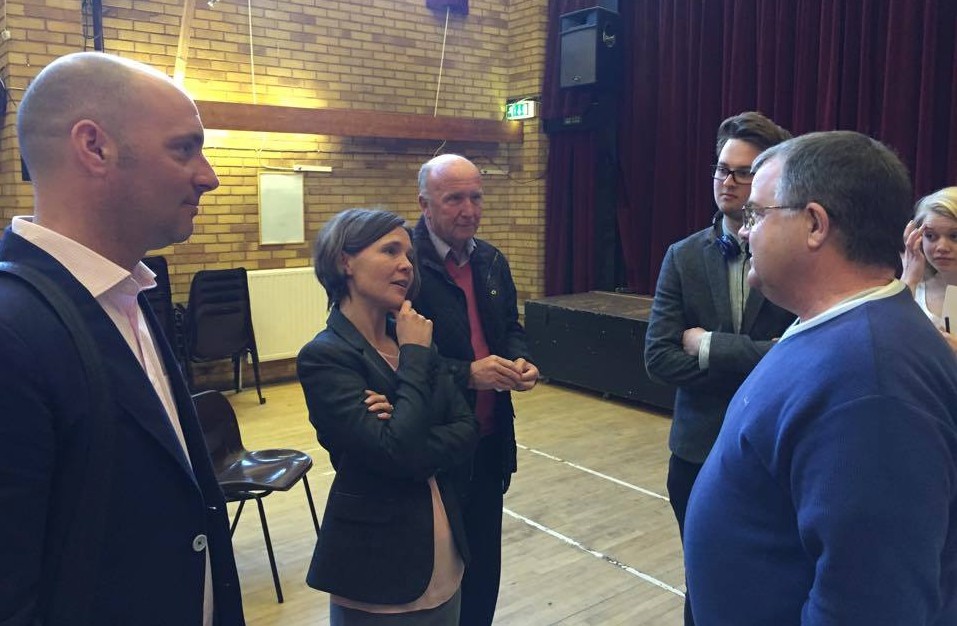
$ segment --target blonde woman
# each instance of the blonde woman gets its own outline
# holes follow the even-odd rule
[[[957,325],[957,319],[945,319],[943,315],[944,298],[948,285],[957,285],[957,187],[946,187],[923,198],[916,205],[914,218],[908,225],[904,232],[905,244],[902,280],[910,287],[918,304],[941,331],[951,347],[957,352],[957,338],[951,331],[950,325]]]

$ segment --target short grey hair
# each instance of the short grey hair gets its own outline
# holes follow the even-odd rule
[[[428,198],[427,189],[428,180],[434,170],[439,169],[453,162],[460,161],[472,162],[465,157],[457,154],[448,153],[440,155],[433,158],[426,162],[420,167],[418,175],[418,192],[420,196]]]
[[[911,215],[912,188],[907,168],[892,150],[880,142],[860,133],[849,131],[810,132],[772,147],[760,154],[751,168],[755,173],[771,160],[778,159],[782,162],[782,173],[776,189],[776,203],[802,206],[814,201],[824,207],[836,227],[846,260],[863,265],[898,268],[902,249],[902,233]]]

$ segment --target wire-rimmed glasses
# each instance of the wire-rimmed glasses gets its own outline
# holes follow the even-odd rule
[[[806,207],[803,205],[783,205],[759,206],[752,203],[747,203],[743,208],[743,225],[746,230],[751,230],[755,225],[763,219],[767,211],[772,210],[800,210]]]

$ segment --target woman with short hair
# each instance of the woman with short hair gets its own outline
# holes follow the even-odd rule
[[[418,286],[410,234],[401,217],[385,211],[352,208],[335,216],[318,234],[315,252],[315,271],[332,304],[326,328],[300,351],[297,367],[313,426],[336,471],[306,583],[330,594],[331,624],[434,625],[458,625],[461,580],[468,554],[458,500],[468,478],[471,455],[478,439],[478,423],[431,345],[432,323],[414,311],[410,302]]]

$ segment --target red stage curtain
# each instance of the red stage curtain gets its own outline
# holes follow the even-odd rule
[[[850,129],[866,133],[892,146],[911,170],[917,196],[957,182],[957,7],[953,0],[689,0],[622,0],[621,7],[625,68],[620,99],[618,220],[627,286],[641,293],[652,293],[666,246],[707,224],[714,211],[708,167],[714,160],[714,134],[722,118],[749,109],[760,110],[796,134],[817,130]],[[587,150],[587,141],[573,133],[551,135],[546,204],[546,251],[557,245],[559,252],[546,253],[546,287],[549,294],[583,291],[593,287],[593,232],[586,229],[588,220],[577,213],[588,209],[587,195],[597,156],[593,150],[590,161],[575,150]],[[559,14],[592,5],[594,1],[553,0],[550,4],[550,25],[543,96],[543,117],[562,115],[588,104],[581,93],[565,94],[557,87]]]
[[[550,135],[546,182],[546,216],[545,287],[547,295],[588,291],[595,282],[594,187],[596,156],[596,133],[590,130],[580,131],[566,131]],[[559,15],[595,5],[595,0],[551,0],[549,4],[549,34],[546,45],[546,71],[544,77],[541,112],[542,120],[558,120],[567,116],[580,115],[586,111],[593,93],[588,89],[561,90],[559,86],[560,62],[559,36],[560,30]]]

